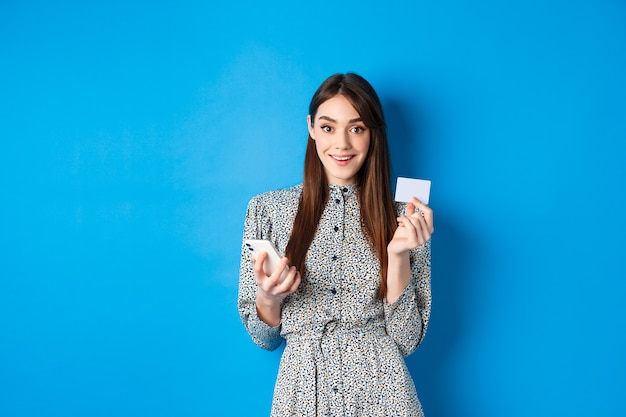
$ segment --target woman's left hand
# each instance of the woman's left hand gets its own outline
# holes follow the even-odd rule
[[[433,232],[434,232],[433,215],[432,209],[413,196],[411,202],[407,203],[406,214],[397,218],[399,226],[388,246],[388,252],[391,254],[401,254],[424,244],[430,239]]]

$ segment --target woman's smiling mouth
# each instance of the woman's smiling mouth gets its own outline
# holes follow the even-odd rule
[[[338,161],[347,161],[353,158],[355,156],[353,155],[331,155],[332,158]]]

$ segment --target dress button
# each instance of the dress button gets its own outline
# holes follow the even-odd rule
[[[336,204],[340,204],[340,200],[339,199],[335,199]]]
[[[334,295],[337,293],[337,290],[334,288],[329,291]]]
[[[339,227],[338,226],[334,226],[335,233],[336,232],[340,231],[339,230]]]
[[[337,259],[337,256],[335,255],[333,255],[331,259],[334,261],[338,260]]]
[[[348,188],[345,188],[345,187],[341,190],[345,193],[349,192],[348,191]]]

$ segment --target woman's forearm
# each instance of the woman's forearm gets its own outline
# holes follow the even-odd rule
[[[411,270],[409,252],[407,251],[399,254],[388,253],[387,287],[386,298],[387,303],[394,303],[410,282],[411,274]]]
[[[281,301],[270,298],[265,297],[261,294],[257,292],[256,302],[257,316],[264,322],[271,327],[275,327],[279,325],[281,320]]]

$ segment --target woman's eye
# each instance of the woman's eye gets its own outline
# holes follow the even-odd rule
[[[364,127],[356,126],[351,129],[351,131],[354,133],[361,133],[365,131]]]
[[[327,132],[327,133],[331,131],[332,130],[330,126],[321,126],[322,131]]]

